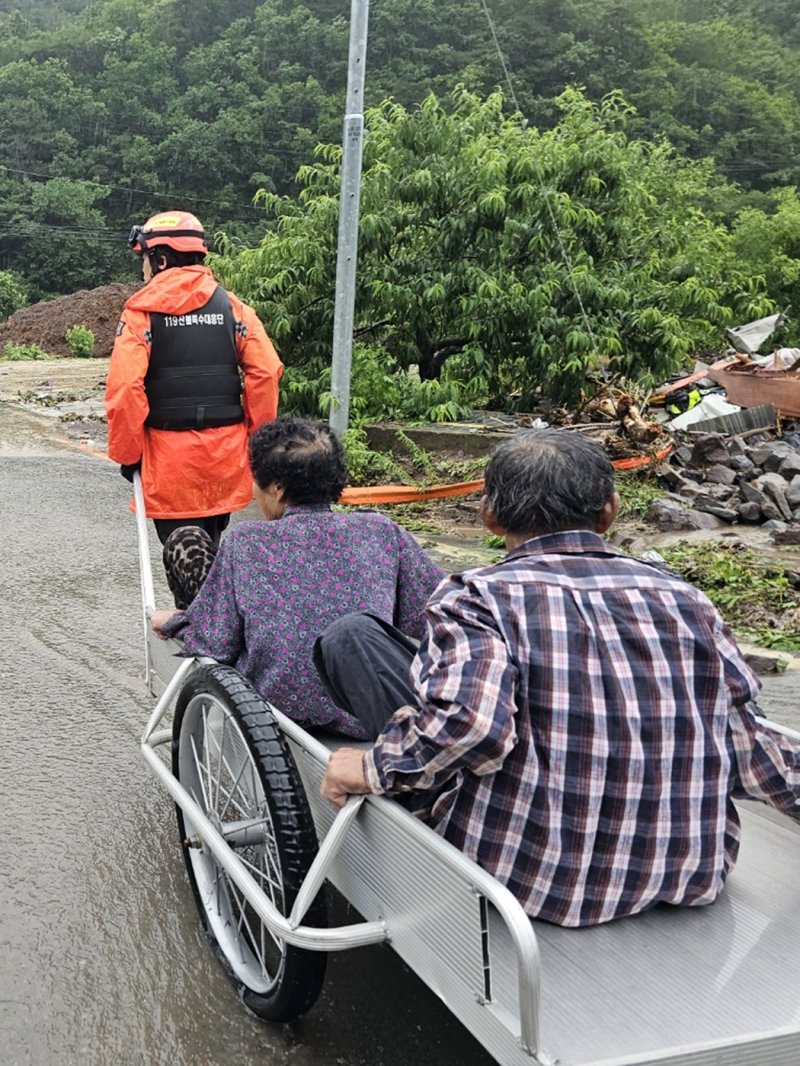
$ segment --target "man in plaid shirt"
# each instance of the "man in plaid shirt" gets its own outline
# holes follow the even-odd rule
[[[487,467],[482,513],[488,529],[505,535],[508,553],[501,563],[447,578],[427,605],[427,632],[411,665],[407,704],[391,715],[371,750],[341,749],[332,755],[321,792],[338,806],[352,793],[405,794],[438,832],[508,886],[531,915],[565,926],[595,925],[663,903],[695,907],[714,902],[737,858],[740,825],[731,797],[749,795],[800,818],[800,746],[766,726],[753,707],[760,685],[743,660],[727,627],[704,594],[656,565],[622,555],[602,540],[618,510],[613,468],[602,449],[569,430],[537,430],[516,435],[497,450]],[[338,699],[355,675],[351,652],[371,619],[352,615],[323,636],[321,657]],[[377,677],[390,659],[371,641],[372,671]],[[394,638],[384,624],[380,638],[388,646]],[[348,687],[357,714],[358,684]],[[351,648],[338,640],[349,625]]]

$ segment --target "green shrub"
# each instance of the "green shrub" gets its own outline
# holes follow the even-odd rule
[[[52,357],[37,344],[19,344],[11,342],[7,342],[4,347],[3,352],[3,358],[10,361],[20,361],[47,360]]]
[[[92,330],[83,325],[73,325],[66,330],[65,336],[70,349],[70,353],[73,357],[84,358],[89,358],[94,354],[95,344],[95,336]]]
[[[349,484],[356,486],[385,483],[387,480],[405,483],[405,472],[395,461],[391,455],[373,450],[369,445],[363,428],[359,426],[349,428],[344,437],[344,445],[347,458],[349,477]]]
[[[617,473],[615,480],[615,487],[621,498],[620,509],[618,518],[641,519],[646,515],[653,501],[664,496],[665,492],[658,484],[657,478],[650,467],[640,471]]]
[[[0,270],[0,321],[5,320],[17,310],[25,305],[28,297],[22,279],[12,271]]]

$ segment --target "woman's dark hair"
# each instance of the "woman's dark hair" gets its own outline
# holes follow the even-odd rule
[[[602,448],[577,432],[563,429],[542,429],[521,432],[499,446],[488,463],[485,473],[485,496],[500,526],[510,533],[545,533],[573,529],[592,529],[614,489],[614,468]]]
[[[281,418],[257,428],[251,437],[249,444],[249,460],[254,480],[262,490],[274,482],[281,486],[288,503],[299,505],[332,503],[338,499],[347,481],[347,468],[342,446],[329,427],[323,424],[296,418]]]

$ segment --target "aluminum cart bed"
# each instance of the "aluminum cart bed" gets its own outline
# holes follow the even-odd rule
[[[694,909],[665,907],[593,929],[569,930],[528,920],[518,903],[500,884],[392,801],[376,797],[352,798],[338,815],[319,795],[319,783],[331,748],[265,704],[287,741],[306,794],[320,847],[285,915],[275,903],[271,866],[244,860],[242,848],[252,844],[258,820],[204,813],[202,797],[222,793],[227,809],[242,771],[220,756],[229,785],[220,790],[221,765],[213,773],[203,762],[199,786],[187,790],[162,753],[165,747],[181,754],[171,730],[159,727],[193,675],[196,689],[188,709],[199,708],[189,761],[199,761],[194,744],[221,751],[236,723],[214,694],[203,694],[203,670],[233,670],[174,657],[179,645],[147,637],[147,673],[150,690],[159,699],[142,739],[143,756],[184,812],[193,862],[212,864],[218,911],[220,888],[235,902],[221,935],[231,945],[243,941],[242,961],[267,943],[302,947],[301,956],[386,940],[499,1063],[514,1066],[561,1063],[565,1066],[614,1066],[667,1063],[677,1066],[798,1066],[800,1054],[800,826],[760,805],[741,804],[743,835],[740,859],[721,898],[713,906]],[[365,921],[333,930],[303,923],[324,880],[332,882]],[[152,587],[144,521],[139,522],[144,612],[152,610]],[[205,919],[214,933],[213,905],[207,901]]]

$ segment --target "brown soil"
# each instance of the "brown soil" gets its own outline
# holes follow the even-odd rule
[[[65,357],[71,355],[66,339],[66,330],[73,325],[83,325],[95,333],[95,357],[109,357],[113,345],[115,332],[125,300],[141,286],[137,283],[117,283],[90,290],[82,290],[73,294],[46,301],[21,309],[0,325],[0,353],[8,342],[27,345],[35,343],[51,356]]]

